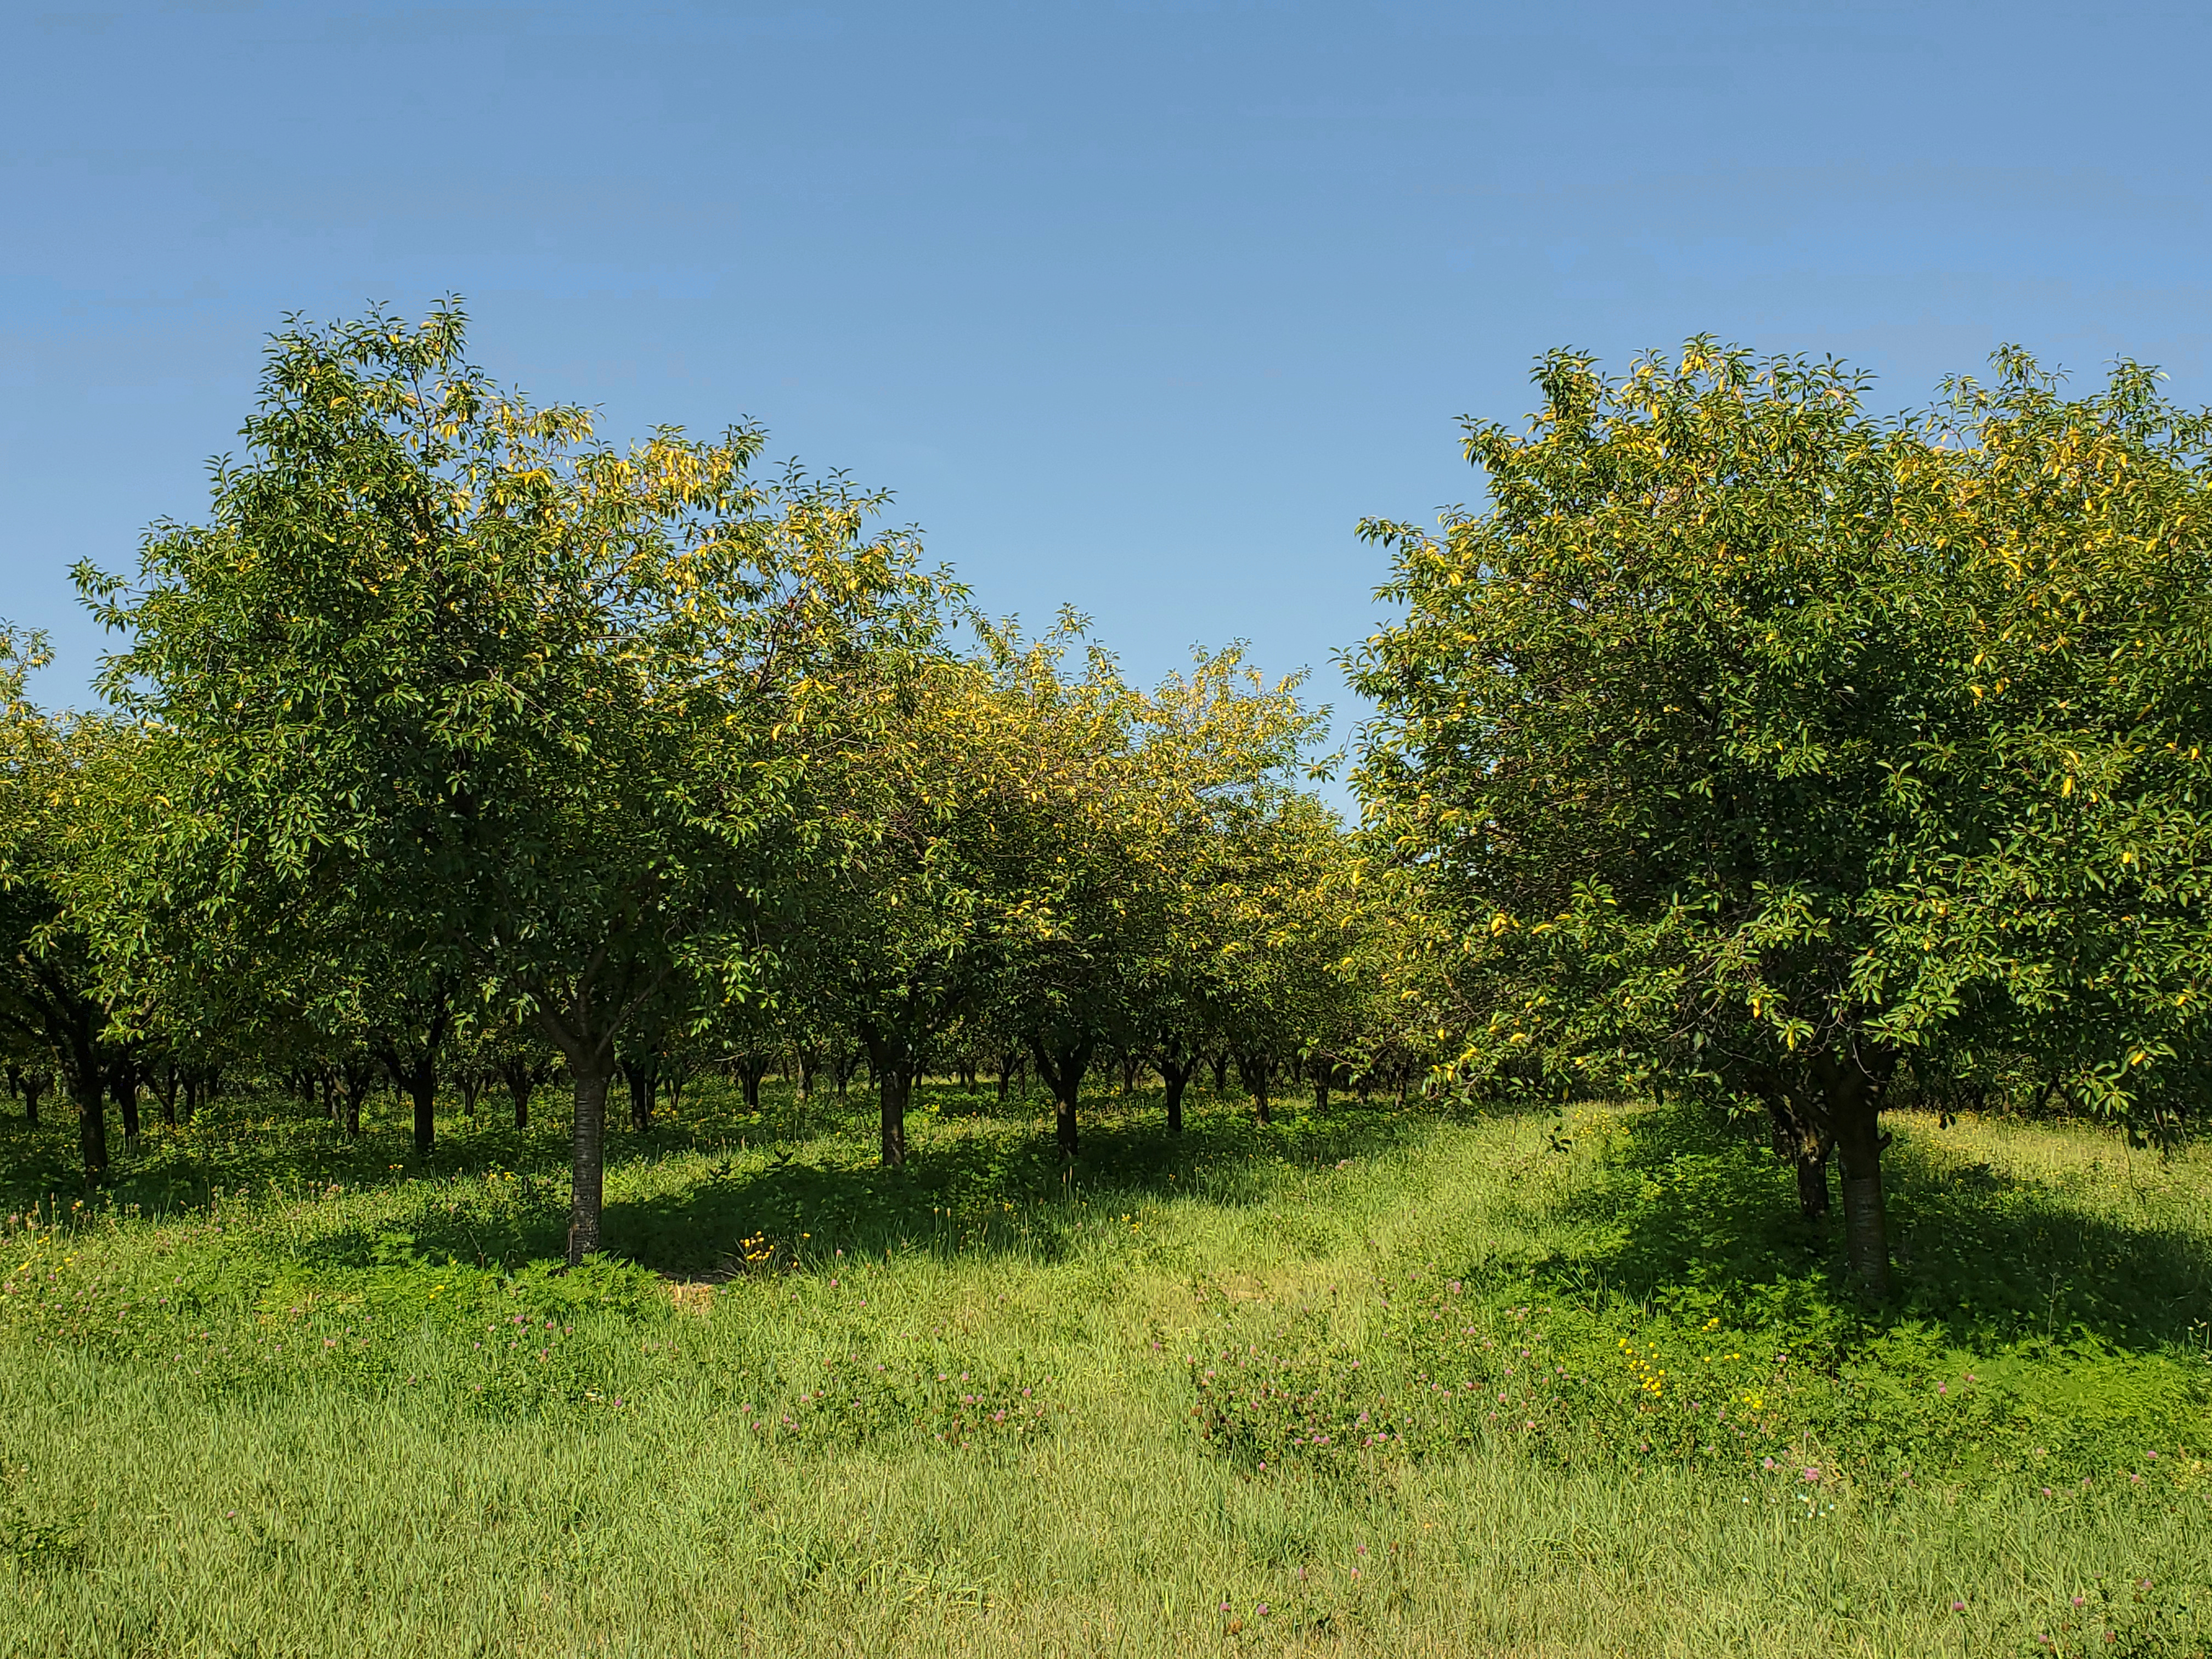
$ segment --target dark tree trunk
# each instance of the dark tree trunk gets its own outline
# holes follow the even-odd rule
[[[1126,1053],[1121,1057],[1121,1093],[1125,1098],[1135,1094],[1137,1079],[1141,1064],[1139,1057],[1133,1053]]]
[[[762,1084],[770,1062],[769,1057],[764,1054],[745,1054],[738,1059],[736,1067],[744,1102],[748,1109],[756,1111],[760,1109]]]
[[[477,1101],[482,1091],[483,1080],[481,1073],[471,1069],[463,1073],[459,1080],[465,1115],[473,1121],[476,1114]]]
[[[1333,1063],[1325,1059],[1316,1058],[1312,1063],[1312,1079],[1314,1092],[1314,1102],[1316,1111],[1325,1110],[1328,1107],[1331,1080],[1334,1070]]]
[[[29,1127],[35,1128],[40,1125],[39,1109],[40,1099],[52,1085],[51,1075],[43,1072],[33,1071],[25,1074],[21,1085],[26,1120]]]
[[[1808,1222],[1821,1219],[1830,1212],[1830,1199],[1826,1171],[1833,1141],[1826,1112],[1801,1093],[1794,1094],[1782,1079],[1775,1078],[1761,1084],[1771,1121],[1774,1150],[1794,1166],[1801,1214]]]
[[[370,1058],[364,1054],[353,1056],[343,1065],[342,1073],[344,1097],[343,1133],[349,1138],[360,1137],[362,1111],[374,1085],[375,1071]]]
[[[434,1135],[434,1073],[427,1064],[410,1083],[408,1091],[412,1104],[412,1136],[414,1150],[418,1157],[427,1157],[433,1149]]]
[[[437,1077],[434,1042],[410,1058],[403,1057],[393,1046],[386,1045],[384,1051],[386,1067],[397,1092],[404,1094],[411,1103],[412,1146],[417,1157],[428,1157],[434,1145],[434,1105]]]
[[[1055,1052],[1039,1042],[1031,1046],[1040,1077],[1051,1091],[1055,1109],[1055,1141],[1062,1158],[1072,1162],[1079,1152],[1077,1108],[1080,1081],[1091,1057],[1092,1045],[1087,1042],[1069,1045]]]
[[[627,1083],[629,1100],[629,1121],[632,1130],[641,1132],[650,1128],[659,1081],[659,1057],[650,1054],[635,1058],[624,1057],[620,1062],[620,1069]]]
[[[1261,1053],[1239,1054],[1235,1057],[1240,1080],[1253,1100],[1255,1117],[1262,1124],[1271,1123],[1272,1120],[1268,1093],[1270,1063],[1267,1056]]]
[[[908,1148],[905,1120],[921,1062],[915,1044],[865,1029],[861,1033],[872,1077],[878,1092],[881,1163],[885,1167],[901,1167],[907,1160]]]
[[[998,1103],[1003,1106],[1008,1102],[1011,1085],[1023,1059],[1019,1053],[1001,1051],[994,1056]]]
[[[536,1086],[543,1080],[543,1073],[526,1056],[511,1054],[501,1058],[498,1072],[508,1091],[513,1103],[514,1127],[526,1131],[529,1126],[529,1104]]]
[[[612,1068],[601,1060],[596,1065],[578,1063],[576,1056],[569,1057],[574,1085],[574,1118],[572,1137],[572,1205],[566,1251],[567,1264],[573,1267],[599,1249],[604,1179],[604,1146],[606,1101]]]
[[[879,1098],[881,1162],[884,1167],[902,1167],[908,1157],[905,1116],[911,1098],[912,1073],[908,1067],[892,1063],[876,1066]]]
[[[81,1151],[88,1175],[104,1176],[109,1166],[105,1100],[105,1081],[96,1053],[88,1038],[74,1044],[66,1055],[65,1073],[70,1092],[78,1109]]]
[[[166,1127],[175,1127],[178,1121],[176,1109],[178,1082],[177,1068],[173,1061],[165,1061],[154,1075],[155,1086],[161,1103],[162,1121]]]
[[[125,1155],[135,1155],[138,1149],[141,1130],[138,1101],[139,1078],[135,1062],[126,1058],[117,1062],[112,1069],[110,1088],[123,1121]]]
[[[1885,1140],[1879,1124],[1882,1077],[1870,1073],[1858,1057],[1823,1055],[1815,1066],[1840,1168],[1847,1258],[1851,1273],[1869,1297],[1884,1298],[1889,1291],[1889,1260],[1881,1155]]]
[[[1801,1151],[1794,1158],[1797,1193],[1802,1217],[1809,1221],[1821,1219],[1829,1213],[1831,1206],[1830,1189],[1826,1176],[1826,1157],[1825,1152],[1815,1155]]]
[[[1207,1061],[1212,1073],[1213,1094],[1217,1099],[1225,1096],[1230,1060],[1228,1053],[1224,1048],[1210,1056]]]
[[[1155,1054],[1152,1062],[1163,1079],[1165,1093],[1167,1132],[1172,1135],[1180,1135],[1183,1127],[1183,1100],[1187,1085],[1202,1061],[1196,1055],[1185,1054],[1177,1044],[1170,1043]]]
[[[813,1051],[805,1047],[799,1047],[795,1051],[798,1090],[800,1100],[811,1100],[813,1080],[818,1066],[818,1058]]]

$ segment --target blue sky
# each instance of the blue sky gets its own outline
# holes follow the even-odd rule
[[[1611,362],[1705,331],[1764,349],[1838,353],[1880,374],[1877,404],[1903,408],[2014,340],[2092,384],[2118,354],[2162,363],[2182,399],[2208,400],[2208,9],[2202,6],[1088,3],[808,6],[208,4],[46,10],[26,0],[1,54],[0,617],[50,629],[61,654],[43,696],[78,701],[100,647],[65,580],[74,559],[126,567],[149,521],[204,513],[206,457],[228,448],[252,398],[260,339],[290,309],[324,317],[464,294],[477,361],[538,397],[599,405],[610,436],[759,417],[781,454],[884,487],[990,608],[1042,622],[1068,601],[1146,678],[1179,664],[1191,644],[1245,637],[1267,668],[1312,667],[1318,697],[1343,704],[1331,653],[1371,628],[1382,560],[1352,533],[1363,514],[1421,517],[1480,491],[1458,451],[1457,416],[1521,416],[1534,354],[1571,343]]]

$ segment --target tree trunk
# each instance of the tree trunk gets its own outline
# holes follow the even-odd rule
[[[177,1124],[176,1102],[178,1079],[174,1061],[165,1061],[155,1075],[155,1085],[161,1103],[162,1120],[165,1127],[174,1127]]]
[[[749,1054],[739,1057],[737,1066],[744,1100],[748,1109],[754,1111],[760,1109],[762,1084],[769,1064],[769,1057],[764,1054]]]
[[[911,1096],[913,1073],[909,1065],[887,1063],[875,1066],[879,1090],[881,1146],[881,1163],[885,1167],[901,1167],[907,1161],[908,1151],[905,1115]]]
[[[123,1121],[125,1156],[135,1155],[138,1149],[141,1130],[138,1102],[138,1076],[136,1066],[131,1060],[125,1059],[118,1062],[112,1071],[110,1087]]]
[[[1312,1079],[1314,1092],[1314,1102],[1316,1111],[1327,1110],[1331,1079],[1334,1069],[1333,1063],[1328,1060],[1317,1058],[1313,1063]]]
[[[629,1124],[634,1131],[642,1132],[650,1129],[659,1079],[659,1064],[657,1055],[648,1054],[637,1059],[624,1058],[619,1062],[620,1069],[627,1082],[629,1099]]]
[[[1794,1164],[1801,1215],[1808,1221],[1820,1220],[1830,1212],[1830,1197],[1826,1172],[1833,1143],[1831,1111],[1814,1109],[1806,1099],[1794,1097],[1778,1084],[1768,1090],[1767,1104],[1773,1123],[1774,1149]]]
[[[360,1137],[362,1110],[374,1087],[375,1077],[374,1067],[368,1057],[362,1054],[348,1061],[342,1069],[345,1105],[343,1132],[349,1139]]]
[[[574,1115],[572,1139],[572,1205],[566,1251],[566,1263],[573,1267],[599,1250],[604,1179],[604,1144],[607,1092],[613,1068],[599,1056],[586,1056],[583,1063],[571,1054],[570,1068],[574,1084]]]
[[[1856,1057],[1824,1057],[1819,1066],[1826,1107],[1842,1170],[1846,1249],[1850,1273],[1870,1297],[1884,1298],[1889,1291],[1889,1263],[1885,1202],[1880,1162],[1883,1139],[1879,1123],[1881,1092],[1877,1078],[1870,1076]]]
[[[1212,1091],[1217,1100],[1225,1096],[1230,1059],[1227,1050],[1224,1049],[1212,1055],[1208,1060],[1212,1077]]]
[[[428,1074],[427,1066],[424,1073],[411,1084],[409,1091],[412,1103],[413,1146],[417,1157],[426,1157],[433,1151],[434,1134],[434,1076]]]
[[[103,1075],[97,1057],[88,1042],[76,1044],[65,1068],[70,1091],[78,1108],[81,1151],[87,1173],[96,1177],[106,1173],[109,1166]]]
[[[1264,1054],[1237,1054],[1236,1060],[1240,1079],[1254,1101],[1255,1118],[1261,1124],[1271,1124],[1272,1119],[1268,1094],[1270,1062]]]
[[[1180,1135],[1183,1127],[1183,1100],[1187,1085],[1202,1062],[1199,1056],[1184,1052],[1177,1042],[1168,1042],[1154,1054],[1152,1063],[1163,1079],[1165,1093],[1167,1130],[1170,1135]]]
[[[1821,1219],[1829,1213],[1831,1204],[1830,1192],[1826,1175],[1826,1156],[1825,1151],[1816,1154],[1802,1150],[1794,1158],[1798,1198],[1802,1217],[1809,1221]]]
[[[1172,1135],[1181,1135],[1183,1127],[1183,1097],[1192,1068],[1164,1065],[1160,1067],[1164,1082],[1167,1132]]]
[[[1033,1043],[1032,1051],[1041,1077],[1051,1091],[1055,1105],[1055,1141],[1062,1158],[1072,1162],[1078,1156],[1079,1140],[1076,1109],[1081,1078],[1087,1066],[1093,1046],[1088,1042],[1070,1045],[1055,1054],[1041,1042]]]
[[[26,1120],[28,1126],[35,1129],[40,1124],[39,1108],[40,1099],[51,1085],[51,1079],[48,1073],[33,1070],[25,1075],[21,1085]]]
[[[529,1103],[539,1079],[528,1059],[520,1055],[508,1055],[500,1062],[500,1076],[507,1087],[513,1103],[514,1127],[526,1131],[529,1126]]]

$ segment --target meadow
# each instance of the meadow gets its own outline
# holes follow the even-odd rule
[[[1797,1220],[1790,1175],[1745,1132],[1686,1109],[1609,1104],[1548,1114],[1291,1107],[1261,1127],[1238,1101],[1198,1097],[1177,1139],[1146,1093],[1091,1105],[1079,1165],[1054,1158],[1041,1100],[1008,1103],[931,1083],[913,1116],[913,1164],[878,1169],[866,1103],[696,1087],[649,1132],[611,1136],[605,1257],[560,1273],[566,1146],[558,1110],[529,1133],[453,1114],[421,1162],[387,1106],[352,1143],[286,1098],[232,1098],[148,1143],[97,1191],[71,1175],[68,1130],[0,1119],[0,1652],[27,1655],[2212,1654],[2212,1152],[2160,1156],[2081,1125],[1898,1114],[1891,1158],[1899,1296],[1871,1310],[1844,1289],[1837,1231]]]

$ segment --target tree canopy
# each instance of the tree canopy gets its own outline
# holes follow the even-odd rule
[[[1808,1209],[1826,1207],[1826,1159],[1839,1153],[1853,1267],[1875,1289],[1887,1277],[1877,1113],[1901,1067],[1939,1076],[2025,1059],[2088,1107],[2154,1130],[2188,1089],[2203,1048],[2205,562],[2212,543],[2203,421],[2164,405],[2148,373],[2124,364],[2104,392],[2069,402],[2021,355],[2004,354],[1995,386],[1960,382],[1928,414],[1881,421],[1863,413],[1862,381],[1835,363],[1753,357],[1701,341],[1608,381],[1583,355],[1556,354],[1537,373],[1545,405],[1526,434],[1470,422],[1466,453],[1490,475],[1488,509],[1449,514],[1439,535],[1389,521],[1365,526],[1396,558],[1385,596],[1406,611],[1355,653],[1353,683],[1377,705],[1358,774],[1375,847],[1420,875],[1457,932],[1446,994],[1462,1073],[1543,1085],[1703,1090],[1763,1106],[1801,1170]]]

